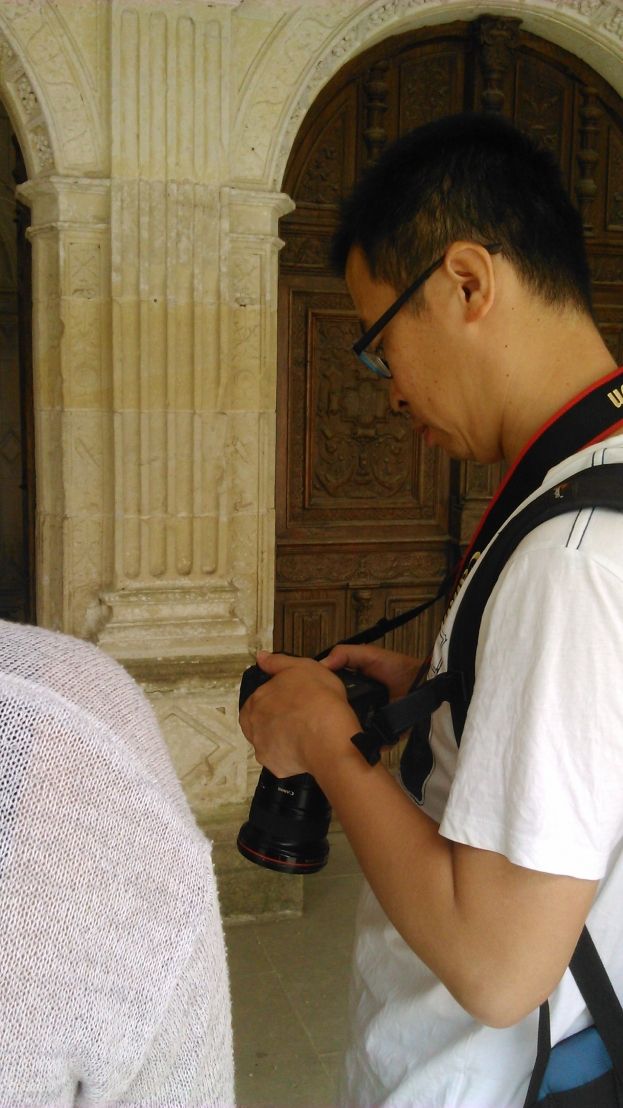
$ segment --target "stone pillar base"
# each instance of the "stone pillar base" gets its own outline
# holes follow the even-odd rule
[[[221,808],[199,822],[200,827],[213,842],[213,857],[219,890],[222,916],[226,924],[245,923],[300,916],[303,910],[304,879],[301,875],[283,874],[265,869],[250,862],[237,851],[236,841],[239,830],[248,817],[249,806],[248,802],[242,805],[233,805]]]
[[[220,675],[239,674],[250,661],[246,629],[233,613],[235,594],[231,588],[212,586],[183,589],[172,587],[136,588],[103,594],[100,620],[103,625],[97,636],[98,645],[112,655],[140,680],[180,676],[183,672],[200,673],[214,671]]]

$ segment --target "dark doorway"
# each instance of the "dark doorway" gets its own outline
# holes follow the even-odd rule
[[[4,107],[0,103],[0,618],[21,622],[35,622],[34,561],[34,448],[32,388],[32,321],[31,252],[26,233],[29,223],[29,210],[16,200],[15,189],[26,177],[22,155]]]

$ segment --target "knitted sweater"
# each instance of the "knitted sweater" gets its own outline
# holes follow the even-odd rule
[[[150,707],[136,684],[117,664],[94,647],[57,633],[0,622],[0,1108],[71,1105],[209,1106],[231,1108],[234,1103],[230,1005],[224,942],[209,843],[195,825]]]

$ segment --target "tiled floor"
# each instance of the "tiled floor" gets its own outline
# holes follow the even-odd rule
[[[227,929],[233,1004],[238,1108],[332,1108],[336,1103],[335,1086],[345,1033],[354,916],[361,880],[359,869],[344,835],[338,832],[330,834],[331,850],[328,865],[319,873],[306,878],[304,917],[270,923],[237,925]]]

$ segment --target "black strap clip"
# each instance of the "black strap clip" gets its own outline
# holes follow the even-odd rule
[[[427,681],[404,697],[377,710],[368,722],[364,730],[352,736],[351,740],[371,766],[376,765],[380,757],[380,753],[383,748],[395,745],[403,734],[419,720],[430,716],[445,701],[453,702],[464,696],[464,684],[462,675],[459,671],[441,674]]]

